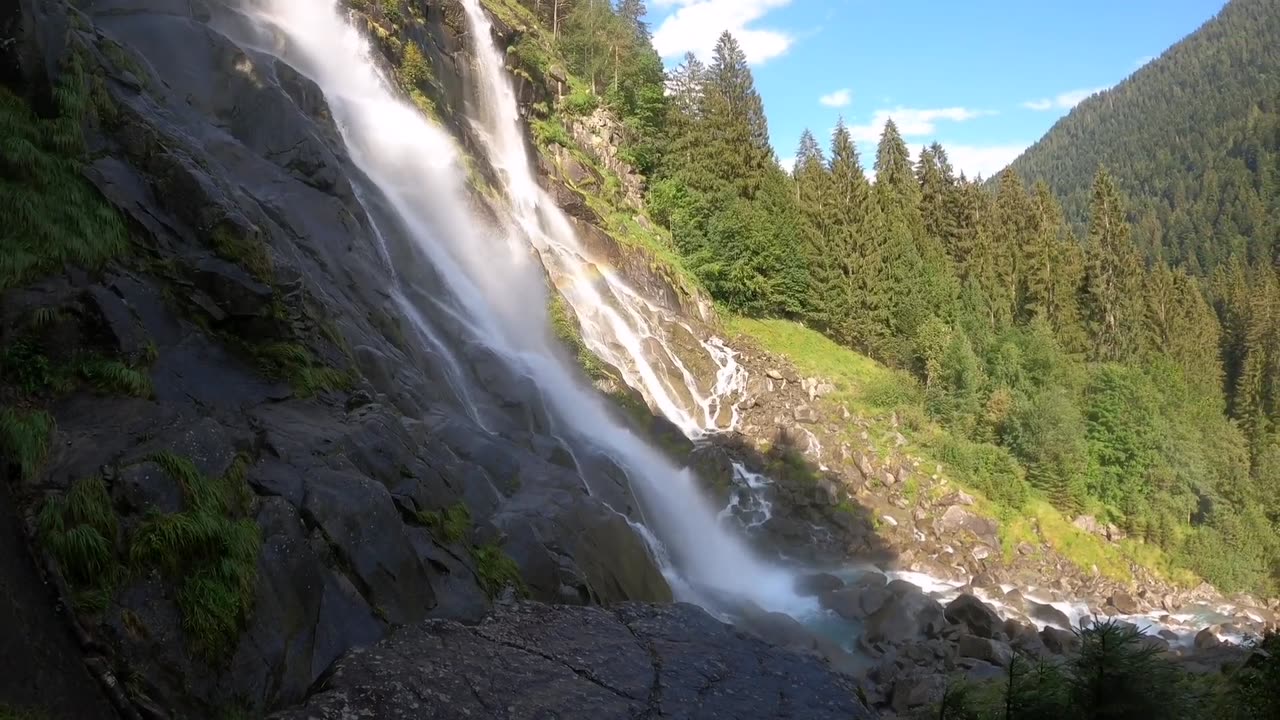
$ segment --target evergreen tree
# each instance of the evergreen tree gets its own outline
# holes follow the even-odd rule
[[[1101,360],[1116,360],[1131,357],[1135,354],[1140,336],[1142,315],[1142,281],[1140,260],[1132,246],[1121,200],[1105,168],[1100,168],[1094,186],[1086,251],[1085,305],[1089,323],[1090,340],[1094,357]]]
[[[832,234],[831,247],[840,264],[845,294],[843,305],[848,308],[845,318],[833,318],[833,330],[837,339],[870,352],[882,347],[887,336],[889,292],[885,278],[879,239],[883,227],[878,207],[873,199],[870,185],[863,171],[857,149],[841,117],[832,135],[829,173],[831,180],[830,203],[827,211]]]
[[[706,163],[715,175],[727,181],[739,196],[749,199],[759,191],[768,173],[777,166],[770,142],[762,103],[742,49],[732,34],[725,30],[720,36],[715,47],[713,61],[707,72],[702,109],[702,121],[707,124],[710,141],[706,147]]]
[[[798,206],[804,221],[805,244],[810,280],[805,306],[805,315],[811,324],[829,334],[834,335],[834,326],[848,316],[850,310],[847,303],[849,295],[841,268],[838,250],[834,245],[836,236],[828,208],[831,204],[832,177],[821,148],[811,133],[807,129],[803,132],[797,153],[794,174],[794,184]]]

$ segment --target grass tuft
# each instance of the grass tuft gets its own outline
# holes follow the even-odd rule
[[[78,381],[82,381],[101,393],[150,398],[155,394],[149,375],[143,370],[88,352],[79,353],[66,363],[54,365],[30,337],[22,337],[13,342],[0,353],[0,377],[11,382],[28,395],[43,393],[62,395],[74,389]]]
[[[82,124],[91,106],[91,84],[79,52],[72,50],[53,91],[58,114],[51,118],[38,117],[25,99],[0,86],[0,212],[5,218],[0,230],[0,290],[15,287],[71,263],[93,270],[127,250],[127,231],[119,214],[80,173],[85,151]]]
[[[228,224],[223,223],[214,227],[210,235],[214,251],[223,259],[243,267],[259,280],[270,283],[273,277],[273,265],[265,243],[258,239],[248,237]]]
[[[257,577],[257,560],[261,545],[261,534],[255,522],[247,516],[253,498],[245,480],[249,460],[241,455],[221,478],[202,478],[189,459],[165,451],[150,457],[181,483],[188,506],[182,513],[150,513],[131,538],[130,559],[135,568],[156,568],[178,584],[177,601],[183,617],[183,628],[195,652],[211,662],[226,660],[234,650],[240,633],[251,614]]]
[[[55,423],[51,415],[42,411],[22,412],[12,408],[1,408],[0,413],[0,458],[18,467],[20,477],[25,479],[33,477],[43,463],[47,455],[51,436],[55,428]]]
[[[40,542],[57,561],[62,574],[75,594],[75,605],[83,611],[101,611],[108,604],[112,591],[121,575],[116,553],[119,525],[106,484],[97,476],[78,480],[65,495],[50,496],[43,503],[37,519]]]
[[[459,502],[441,511],[419,511],[418,518],[427,528],[435,539],[446,544],[452,544],[457,543],[465,539],[472,526],[472,518],[469,510],[465,504]]]
[[[521,575],[519,567],[511,557],[496,544],[471,548],[471,555],[475,564],[476,574],[482,588],[492,600],[506,587],[512,586],[520,596],[527,596],[527,588]]]
[[[322,392],[349,391],[355,384],[353,373],[319,364],[307,349],[295,343],[275,342],[249,349],[256,356],[263,371],[272,376],[288,382],[300,397],[310,397]]]

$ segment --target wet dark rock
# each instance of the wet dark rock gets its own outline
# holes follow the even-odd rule
[[[1194,647],[1198,650],[1206,650],[1219,647],[1222,643],[1217,634],[1218,626],[1210,626],[1203,629],[1196,634],[1194,638]]]
[[[1063,612],[1052,605],[1039,603],[1028,599],[1025,604],[1029,617],[1039,622],[1065,629],[1069,629],[1071,625],[1070,618]]]
[[[122,470],[113,482],[112,487],[115,498],[128,512],[141,513],[151,508],[163,513],[173,513],[182,511],[185,502],[182,489],[176,480],[168,475],[159,465],[150,461],[145,461]]]
[[[1044,641],[1035,627],[1015,619],[1009,619],[1004,622],[1003,631],[1015,650],[1034,657],[1044,655],[1047,651]]]
[[[321,720],[353,717],[512,718],[555,717],[566,719],[685,717],[696,707],[699,717],[786,717],[858,719],[872,716],[857,700],[853,683],[828,669],[820,660],[779,649],[725,625],[690,605],[655,606],[627,603],[607,610],[526,604],[502,609],[473,628],[438,619],[402,628],[372,647],[354,651],[340,660],[322,688],[301,707],[271,716],[277,720]]]
[[[937,674],[927,674],[918,676],[901,678],[894,683],[892,693],[891,706],[894,711],[901,715],[920,707],[933,704],[941,700],[946,689],[947,681],[945,676]]]
[[[1059,655],[1068,654],[1080,646],[1079,636],[1072,632],[1050,626],[1042,629],[1040,635],[1046,648],[1052,653]]]
[[[802,596],[819,596],[842,588],[846,585],[840,577],[827,573],[812,573],[814,574],[803,575],[797,578],[794,585],[796,593]]]
[[[424,618],[435,602],[425,569],[408,542],[400,517],[385,487],[359,474],[324,469],[307,480],[301,513],[304,520],[319,530],[327,543],[363,586],[369,597],[391,622],[398,624],[415,622]]]
[[[689,465],[699,477],[713,488],[722,492],[727,491],[734,481],[734,473],[733,460],[727,451],[717,445],[708,443],[697,445],[689,456]]]
[[[882,606],[866,618],[863,642],[871,644],[900,644],[910,641],[936,637],[940,634],[945,624],[943,608],[937,601],[927,596],[917,587],[903,581],[896,580],[888,584],[887,589],[892,595]]]
[[[1013,650],[1008,644],[987,638],[970,635],[962,635],[959,639],[957,653],[963,657],[968,657],[984,661],[1000,667],[1008,667],[1013,657]]]
[[[948,604],[945,609],[945,616],[948,621],[966,627],[970,633],[982,638],[991,638],[1002,626],[1002,621],[995,611],[973,595],[962,594]]]

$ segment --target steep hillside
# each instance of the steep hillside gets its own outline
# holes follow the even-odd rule
[[[1212,20],[1120,84],[1081,103],[1012,164],[1014,169],[1028,181],[1045,180],[1064,202],[1068,216],[1077,226],[1085,221],[1090,184],[1099,164],[1105,164],[1132,203],[1136,242],[1147,253],[1185,264],[1194,272],[1207,272],[1234,253],[1247,253],[1252,260],[1276,257],[1280,212],[1280,4],[1272,0],[1233,0]]]

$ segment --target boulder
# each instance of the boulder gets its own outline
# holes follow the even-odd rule
[[[809,424],[816,423],[819,419],[817,411],[807,404],[801,404],[794,407],[793,414],[796,421]]]
[[[1080,644],[1079,636],[1072,632],[1054,627],[1046,627],[1039,633],[1045,647],[1049,652],[1059,655],[1067,654],[1074,651]]]
[[[942,606],[935,600],[925,595],[919,588],[900,580],[895,580],[885,587],[892,596],[880,607],[866,618],[863,642],[871,644],[897,645],[910,641],[937,637],[945,625],[945,618]]]
[[[819,596],[843,588],[846,584],[838,577],[828,573],[814,573],[799,576],[794,583],[795,592],[804,597]]]
[[[962,635],[959,639],[957,651],[960,656],[972,658],[984,661],[1000,667],[1009,667],[1013,657],[1013,650],[1008,644],[987,638],[979,637],[972,635]]]
[[[1203,650],[1216,648],[1223,644],[1216,632],[1220,626],[1211,626],[1203,629],[1197,633],[1194,639],[1194,645],[1197,650]]]
[[[600,718],[683,717],[696,707],[698,717],[800,717],[818,720],[869,720],[873,715],[858,702],[855,684],[816,658],[781,649],[717,621],[692,604],[654,605],[624,603],[611,608],[551,606],[528,603],[501,609],[475,627],[437,619],[401,628],[376,645],[349,653],[336,664],[327,681],[303,705],[271,716],[274,720],[336,720],[355,717],[464,719],[487,717],[554,717],[566,720],[596,720]]]
[[[944,536],[966,531],[972,534],[980,540],[992,545],[998,544],[997,527],[993,521],[979,516],[959,505],[952,505],[945,510],[936,525],[940,535]]]
[[[900,678],[894,682],[892,694],[891,705],[894,712],[900,715],[905,715],[912,710],[924,706],[933,704],[941,700],[946,689],[946,677],[938,673]]]
[[[835,612],[845,619],[859,620],[878,611],[895,596],[882,586],[853,586],[821,594],[819,599],[822,606]]]
[[[1019,651],[1034,656],[1041,656],[1045,654],[1046,648],[1043,640],[1033,626],[1015,619],[1010,619],[1005,621],[1003,628],[1004,633],[1009,639],[1012,646]]]
[[[1025,605],[1029,617],[1042,623],[1064,629],[1071,629],[1071,619],[1063,612],[1052,605],[1039,603],[1028,599]]]
[[[713,444],[700,444],[689,454],[688,465],[702,480],[718,490],[727,489],[732,485],[734,478],[733,460],[723,448]]]
[[[973,595],[967,594],[962,594],[946,606],[944,614],[947,620],[952,623],[964,626],[971,634],[983,638],[991,638],[1002,625],[1002,621],[995,611]]]
[[[1111,595],[1108,601],[1109,605],[1114,608],[1120,613],[1126,615],[1133,615],[1141,612],[1141,607],[1138,601],[1133,596],[1126,592],[1118,591]]]

